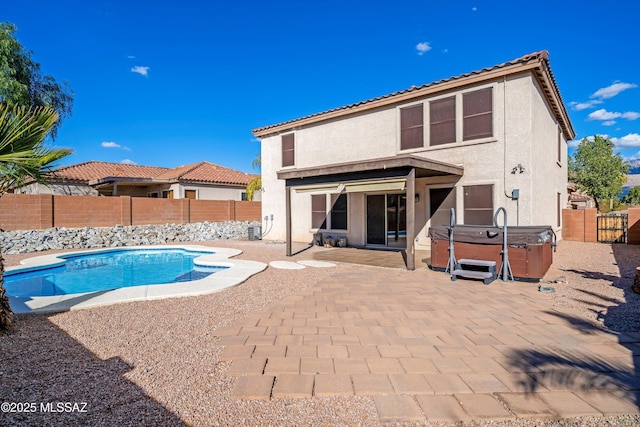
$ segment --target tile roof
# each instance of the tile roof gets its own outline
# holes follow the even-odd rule
[[[234,184],[245,185],[258,175],[246,173],[218,165],[205,161],[182,166],[167,170],[155,178],[160,178],[175,179],[181,181],[210,183],[227,184]]]
[[[90,161],[53,170],[54,179],[87,183],[95,180],[118,177],[143,180],[152,179],[160,181],[173,181],[199,183],[245,185],[258,175],[241,172],[205,161],[173,168],[123,164],[94,161]]]
[[[590,196],[583,194],[575,193],[571,193],[570,196],[570,200],[573,201],[589,201],[594,199]]]
[[[55,178],[73,181],[87,181],[94,180],[106,177],[116,177],[139,178],[144,177],[149,178],[153,178],[167,170],[167,168],[157,167],[94,161],[86,162],[59,168],[53,171]]]
[[[439,86],[446,86],[447,83],[466,80],[474,77],[488,74],[490,78],[494,72],[520,65],[525,65],[529,63],[537,64],[536,75],[545,87],[548,81],[549,88],[543,88],[545,93],[552,100],[552,109],[559,118],[568,139],[573,139],[575,134],[556,82],[549,65],[548,51],[544,50],[532,53],[507,62],[456,76],[394,92],[389,94],[366,100],[287,121],[254,129],[252,133],[256,136],[265,136],[270,134],[272,129],[274,133],[294,126],[301,123],[317,122],[322,120],[363,110],[368,107],[373,108],[384,102],[388,103],[399,102],[421,96],[426,89],[435,88]]]

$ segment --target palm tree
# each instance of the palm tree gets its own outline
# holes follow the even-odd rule
[[[251,180],[246,187],[247,200],[251,201],[255,192],[260,190],[262,188],[261,175],[259,175]],[[252,167],[255,169],[261,169],[261,154],[260,152],[252,162]]]
[[[6,193],[12,186],[21,186],[28,177],[39,183],[46,183],[48,177],[47,173],[51,171],[55,162],[72,153],[70,149],[45,147],[44,141],[59,117],[56,111],[48,107],[27,108],[23,107],[12,107],[5,103],[0,103],[0,197]],[[5,330],[14,323],[14,315],[10,307],[3,284],[4,262],[0,249],[0,331]]]

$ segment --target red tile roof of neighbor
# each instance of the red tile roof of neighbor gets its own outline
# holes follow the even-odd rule
[[[478,76],[490,79],[516,72],[521,72],[525,69],[531,69],[543,87],[543,91],[548,98],[554,112],[558,116],[562,127],[568,139],[574,139],[575,133],[559,91],[555,78],[550,68],[548,50],[537,51],[504,63],[418,86],[412,86],[407,89],[340,107],[275,124],[254,129],[252,133],[256,136],[260,137],[288,130],[296,126],[317,122],[379,106],[414,99],[437,90],[441,87],[445,90],[450,89],[451,84],[458,82],[462,84]],[[511,71],[512,68],[518,69]]]
[[[85,182],[107,178],[119,177],[133,179],[147,179],[218,184],[245,185],[258,175],[241,172],[205,161],[173,168],[169,168],[94,161],[90,161],[57,169],[53,173],[57,179],[81,182]]]

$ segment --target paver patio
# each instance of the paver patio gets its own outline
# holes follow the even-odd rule
[[[216,332],[226,346],[220,360],[232,360],[229,374],[238,377],[232,396],[239,399],[306,398],[315,396],[365,395],[373,397],[381,422],[391,422],[489,420],[506,420],[520,418],[557,418],[587,415],[617,415],[623,413],[639,413],[640,378],[634,364],[634,356],[640,348],[640,334],[619,335],[591,325],[569,310],[554,308],[548,295],[538,292],[538,284],[496,281],[487,287],[478,281],[460,280],[451,283],[447,275],[422,268],[413,272],[400,269],[354,266],[346,273],[337,274],[327,270],[327,277],[316,286],[279,302],[268,311],[254,314],[240,323]]]

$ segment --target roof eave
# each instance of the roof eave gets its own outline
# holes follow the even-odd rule
[[[487,81],[495,80],[499,78],[524,72],[531,71],[545,88],[545,94],[556,115],[560,116],[560,121],[567,140],[573,139],[576,135],[550,69],[547,56],[544,54],[533,57],[525,61],[475,72],[429,84],[419,88],[402,91],[394,95],[389,95],[331,110],[278,124],[255,129],[252,132],[255,137],[260,138],[292,130],[301,127],[345,116],[426,97],[433,94],[453,90]]]

